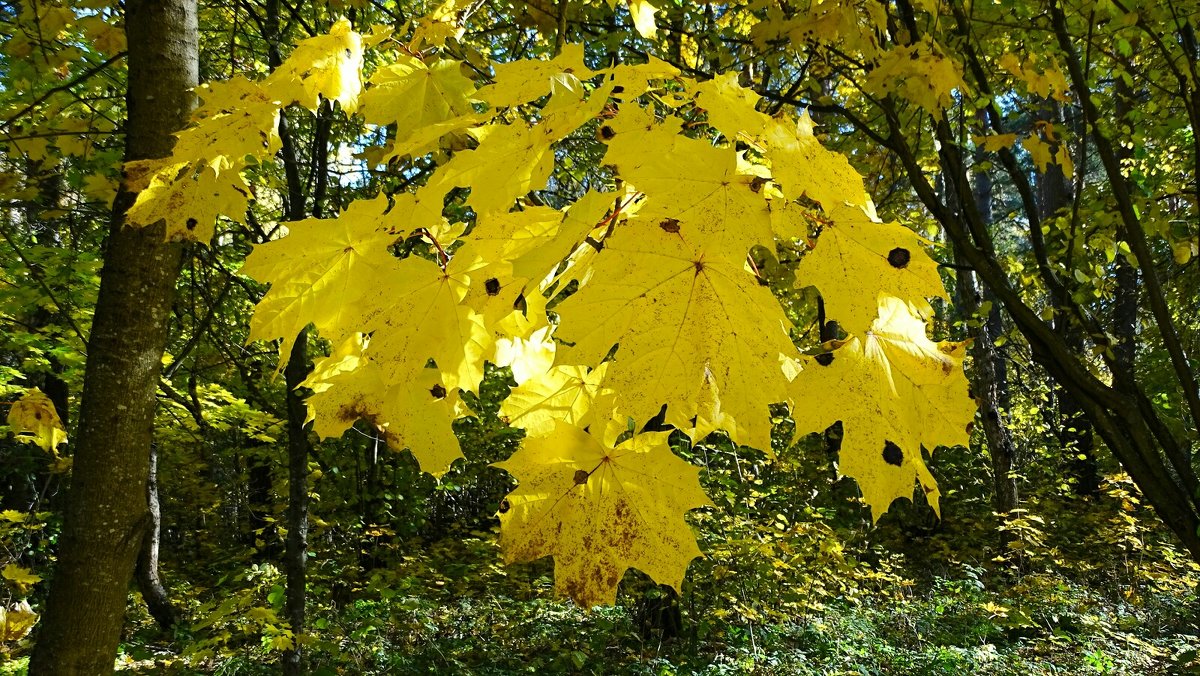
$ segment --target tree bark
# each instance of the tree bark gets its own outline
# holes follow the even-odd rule
[[[149,520],[143,540],[135,570],[137,583],[150,614],[164,631],[170,631],[177,620],[177,611],[173,606],[159,574],[159,554],[161,538],[161,507],[158,488],[157,450],[152,443],[149,458],[149,470],[147,486],[147,499]]]
[[[1099,494],[1099,472],[1095,449],[1095,442],[1093,425],[1072,393],[1057,383],[1054,390],[1058,413],[1057,435],[1066,461],[1067,472],[1076,496],[1093,497]],[[1060,165],[1051,164],[1037,176],[1040,218],[1045,223],[1071,207],[1072,188]],[[1084,331],[1069,309],[1068,289],[1063,287],[1056,290],[1056,296],[1052,299],[1055,306],[1054,328],[1075,353],[1084,350]],[[1062,126],[1060,106],[1051,101],[1044,101],[1037,111],[1039,119]],[[1071,257],[1075,242],[1068,241],[1066,245],[1068,268],[1064,272],[1064,277],[1069,280],[1074,272]]]
[[[1015,473],[1017,466],[1017,452],[1006,418],[1008,399],[1006,363],[996,348],[996,341],[1002,333],[1003,325],[1000,304],[989,291],[979,289],[974,272],[964,268],[959,275],[959,298],[963,315],[971,318],[979,312],[983,300],[992,304],[985,318],[979,318],[980,324],[970,329],[969,334],[974,340],[971,349],[974,367],[971,376],[973,394],[979,403],[979,413],[991,463],[993,486],[993,508],[997,513],[1005,514],[1017,508],[1019,501],[1019,491]],[[976,172],[973,188],[976,207],[986,225],[992,225],[992,181],[986,172]]]
[[[288,528],[284,566],[287,579],[285,599],[285,613],[294,636],[294,646],[283,654],[283,670],[287,676],[296,676],[306,673],[300,642],[305,626],[307,533],[308,529],[308,460],[311,448],[307,433],[304,428],[306,415],[303,399],[297,389],[308,373],[307,360],[307,328],[298,334],[285,369],[285,378],[287,389],[287,412],[289,497],[287,519]]]
[[[124,215],[135,196],[123,189],[115,201],[100,290],[89,342],[73,474],[55,572],[29,672],[35,676],[111,673],[123,622],[129,584],[149,520],[146,490],[150,467],[149,455],[158,383],[182,245],[165,241],[163,224],[138,229],[124,227]],[[125,16],[128,53],[126,159],[157,158],[169,154],[175,140],[170,133],[183,127],[194,105],[193,87],[199,82],[196,0],[127,0]]]

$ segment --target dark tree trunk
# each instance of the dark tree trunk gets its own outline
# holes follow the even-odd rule
[[[255,448],[250,451],[255,454],[249,458],[250,465],[248,473],[248,517],[249,523],[248,544],[256,549],[255,559],[266,560],[273,559],[278,552],[274,527],[268,517],[272,510],[272,499],[271,492],[273,480],[270,462],[265,456],[266,450],[262,448]]]
[[[152,443],[149,459],[149,470],[147,486],[147,498],[149,519],[136,566],[136,577],[140,591],[151,615],[164,631],[170,631],[177,620],[177,612],[171,603],[166,589],[159,576],[159,553],[161,538],[161,508],[158,487],[157,450]]]
[[[643,640],[665,640],[674,638],[680,635],[683,629],[683,622],[679,594],[670,585],[656,585],[645,590],[639,603],[634,612],[634,619]]]
[[[972,395],[979,404],[979,415],[988,449],[993,481],[993,508],[1000,513],[1006,513],[1018,507],[1019,495],[1015,474],[1016,464],[1016,449],[1004,414],[1008,403],[1006,366],[994,343],[1004,330],[999,305],[990,291],[981,291],[976,275],[958,248],[954,246],[954,255],[958,269],[955,290],[955,302],[961,316],[968,321],[967,335],[974,341],[970,348],[973,364],[970,377]],[[952,168],[946,166],[938,179],[938,187],[944,201],[955,213],[962,214],[967,200],[980,217],[981,227],[988,228],[992,221],[992,183],[987,172],[974,172],[970,195],[960,195],[946,179]],[[985,299],[993,303],[986,318],[976,317]]]
[[[1080,403],[1069,389],[1057,384],[1054,389],[1058,413],[1058,437],[1075,494],[1082,497],[1099,495],[1099,473],[1096,455],[1093,425]],[[1059,165],[1051,164],[1038,176],[1039,208],[1042,221],[1046,222],[1057,216],[1066,216],[1072,202],[1072,186]],[[1064,286],[1058,297],[1052,299],[1056,310],[1053,327],[1073,352],[1078,353],[1084,349],[1084,331],[1069,309],[1068,287]],[[1040,119],[1062,126],[1061,111],[1057,103],[1047,101],[1038,111]],[[1068,269],[1063,272],[1065,280],[1070,280],[1074,269]],[[1074,243],[1068,240],[1065,244],[1069,253]],[[1071,232],[1069,238],[1076,236]]]
[[[302,651],[299,642],[305,628],[306,566],[308,519],[308,459],[312,449],[304,426],[306,415],[303,399],[297,389],[308,373],[306,358],[307,348],[307,328],[298,335],[285,368],[285,378],[287,389],[287,413],[289,497],[287,520],[288,530],[284,566],[287,579],[285,602],[285,612],[296,641],[292,649],[285,651],[283,658],[284,673],[293,676],[305,673]]]
[[[182,246],[165,241],[163,224],[138,229],[124,227],[124,214],[135,197],[124,189],[117,195],[88,351],[72,480],[58,552],[58,562],[29,670],[34,676],[111,673],[124,617],[129,585],[149,520],[146,491],[157,386]],[[198,74],[196,6],[194,0],[126,0],[125,27],[129,46],[126,142],[127,160],[167,156],[174,142],[171,132],[183,127],[193,107]]]
[[[1137,329],[1139,294],[1138,283],[1138,269],[1128,261],[1125,256],[1118,254],[1115,260],[1116,276],[1116,287],[1112,318],[1113,332],[1117,342],[1113,349],[1119,367],[1132,373],[1137,354]],[[1132,135],[1134,123],[1127,119],[1135,104],[1134,92],[1124,78],[1118,76],[1114,81],[1116,115],[1121,124],[1128,126],[1127,134]],[[1121,144],[1115,148],[1118,159],[1123,163],[1133,157],[1133,146]],[[1129,63],[1130,73],[1133,67]]]
[[[282,660],[283,672],[288,676],[297,676],[306,673],[301,642],[305,631],[307,533],[308,529],[308,460],[313,450],[305,428],[306,411],[302,396],[297,389],[308,373],[307,354],[308,332],[306,328],[298,334],[285,368],[288,451],[288,480],[289,488],[284,568],[286,576],[285,613],[294,637],[293,647],[283,652]],[[280,116],[279,131],[287,192],[284,213],[285,220],[300,220],[306,217],[304,190],[295,142],[285,113]],[[317,119],[316,136],[313,151],[313,171],[316,181],[313,191],[313,215],[319,218],[328,180],[327,155],[329,126],[332,116],[326,105]],[[278,0],[269,0],[265,7],[264,37],[268,45],[268,61],[273,70],[283,62],[279,47],[281,39]]]
[[[996,512],[1004,514],[1016,509],[1019,503],[1019,491],[1015,474],[1017,467],[1017,452],[1006,418],[1008,399],[1007,365],[996,347],[996,341],[1003,332],[1003,322],[999,303],[989,291],[980,292],[974,272],[964,268],[959,275],[959,298],[963,315],[969,317],[977,314],[983,300],[992,303],[986,318],[979,318],[980,324],[969,331],[974,341],[971,347],[974,367],[971,376],[973,394],[979,403],[979,413],[991,463],[993,484],[993,507]],[[976,207],[986,224],[990,225],[992,220],[992,184],[989,174],[979,171],[975,176],[973,188]]]

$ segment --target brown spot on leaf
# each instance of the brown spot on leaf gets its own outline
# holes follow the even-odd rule
[[[887,259],[889,264],[893,267],[899,269],[905,269],[911,260],[911,254],[906,248],[898,247],[891,250],[888,254]]]
[[[751,180],[750,184],[750,188],[754,193],[759,193],[763,187],[768,181],[768,179],[762,177],[756,176]]]
[[[369,417],[370,413],[361,401],[357,401],[339,407],[335,414],[335,418],[342,422],[352,422]]]
[[[829,352],[825,352],[816,356],[815,361],[819,364],[823,366],[827,366],[831,364],[835,357],[833,353]]]
[[[607,125],[602,125],[599,130],[599,136],[602,140],[607,141],[613,139],[616,135],[615,131],[611,126]]]
[[[511,503],[507,499],[503,499],[500,503],[498,509],[498,513],[503,514],[508,512],[511,508]]]
[[[447,391],[445,387],[440,384],[435,384],[430,390],[430,394],[437,399],[443,399],[447,396]]]
[[[902,465],[903,459],[903,452],[898,445],[890,441],[885,441],[885,443],[882,456],[885,462],[898,467]]]
[[[198,223],[197,219],[193,218],[188,218],[185,224],[187,230],[192,231],[197,227]]]
[[[665,218],[659,223],[659,227],[668,233],[675,234],[680,232],[680,224],[679,220],[672,218]]]
[[[495,296],[499,294],[501,287],[499,280],[496,278],[490,278],[484,283],[485,290],[488,296]]]
[[[586,470],[579,469],[575,472],[574,477],[574,481],[575,485],[581,485],[586,484],[590,475]]]

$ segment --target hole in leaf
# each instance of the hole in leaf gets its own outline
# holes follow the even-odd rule
[[[487,279],[484,284],[487,295],[491,296],[495,296],[500,292],[501,286],[499,280],[496,278]]]
[[[498,509],[498,513],[503,514],[507,512],[511,507],[510,503],[506,498],[500,502]]]
[[[442,399],[446,397],[447,391],[444,386],[440,384],[436,384],[430,389],[430,393],[434,398],[438,399]]]

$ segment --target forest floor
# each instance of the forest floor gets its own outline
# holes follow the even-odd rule
[[[628,577],[617,606],[586,612],[554,599],[551,562],[501,568],[494,538],[486,533],[466,533],[425,546],[401,565],[372,571],[360,588],[349,591],[336,582],[324,592],[346,603],[313,613],[319,641],[310,647],[315,674],[506,674],[529,673],[714,674],[1169,674],[1200,673],[1200,626],[1193,568],[1188,562],[1162,579],[1135,561],[1122,569],[1071,570],[1065,560],[1026,564],[1030,572],[959,564],[954,570],[912,559],[904,569],[872,563],[876,579],[857,569],[841,593],[812,580],[798,590],[785,574],[771,584],[794,587],[767,598],[729,580],[718,586],[696,576],[711,572],[695,564],[680,600],[678,626],[657,588],[635,572]],[[250,585],[267,593],[263,611],[245,611],[165,640],[145,616],[122,650],[131,672],[142,673],[274,674],[266,610],[277,603],[278,573],[269,569]],[[936,542],[920,542],[921,552],[936,548]],[[904,577],[924,565],[926,574]],[[243,645],[258,636],[259,646]]]
[[[1200,674],[1200,570],[1138,501],[1126,477],[1109,477],[1103,497],[1083,500],[1054,495],[1028,496],[1023,511],[1000,523],[983,498],[950,491],[938,521],[926,506],[900,502],[877,526],[864,518],[851,486],[822,492],[821,505],[796,505],[790,516],[777,508],[795,503],[795,482],[777,506],[767,494],[740,512],[734,504],[691,517],[706,556],[692,562],[679,599],[634,570],[626,575],[616,606],[585,611],[555,599],[552,560],[504,567],[491,520],[452,524],[437,536],[402,537],[381,527],[357,529],[317,523],[311,543],[307,652],[314,675],[586,673],[591,674],[1020,674]],[[156,627],[135,594],[119,660],[124,673],[252,675],[279,674],[278,660],[293,639],[283,619],[284,576],[264,551],[253,546],[222,550],[205,541],[195,541],[213,549],[189,558],[179,550],[164,550],[164,574],[174,599],[189,620],[169,634]],[[8,660],[0,653],[0,675],[23,674],[29,639]]]

